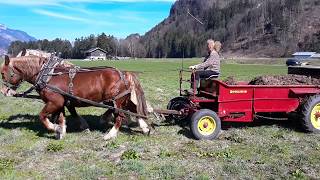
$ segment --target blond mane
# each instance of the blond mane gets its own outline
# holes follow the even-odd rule
[[[24,56],[20,57],[12,58],[10,60],[9,66],[16,70],[16,71],[20,71],[24,76],[24,80],[26,78],[30,78],[37,74],[40,71],[41,67],[46,60],[47,59],[36,56]]]

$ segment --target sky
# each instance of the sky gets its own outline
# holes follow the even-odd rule
[[[175,0],[0,0],[0,24],[5,24],[8,28],[13,29],[21,30],[26,32],[37,39],[47,39],[52,40],[56,38],[68,39],[72,41],[76,38],[93,34],[97,35],[103,32],[109,35],[112,35],[118,38],[124,38],[133,33],[138,33],[142,35],[166,18],[169,14],[170,9]]]

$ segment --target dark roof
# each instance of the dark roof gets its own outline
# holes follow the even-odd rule
[[[105,53],[106,53],[108,52],[98,47],[95,48],[90,49],[84,52],[87,53],[91,53],[97,50],[99,50]]]

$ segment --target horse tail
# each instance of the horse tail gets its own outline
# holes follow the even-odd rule
[[[136,109],[137,113],[141,115],[146,116],[148,115],[148,107],[143,89],[137,77],[137,75],[131,72],[126,72],[128,79],[130,83],[130,86],[132,90],[131,95],[131,102],[132,102],[136,105]]]

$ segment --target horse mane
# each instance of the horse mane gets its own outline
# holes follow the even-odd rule
[[[26,49],[25,48],[15,57],[19,58],[17,57],[27,57],[34,56],[38,57],[43,58],[46,63],[52,56],[52,54],[45,51],[40,50]],[[64,68],[70,68],[76,66],[73,63],[65,61],[61,61],[63,62],[57,66],[59,67]]]
[[[17,57],[28,56],[36,56],[40,57],[49,58],[51,55],[52,54],[45,51],[39,50],[27,49],[23,49],[17,56]]]
[[[9,66],[10,66],[23,74],[24,74],[25,77],[29,78],[33,76],[39,72],[43,63],[45,63],[46,60],[47,59],[36,56],[22,56],[20,57],[12,58],[11,57]]]

